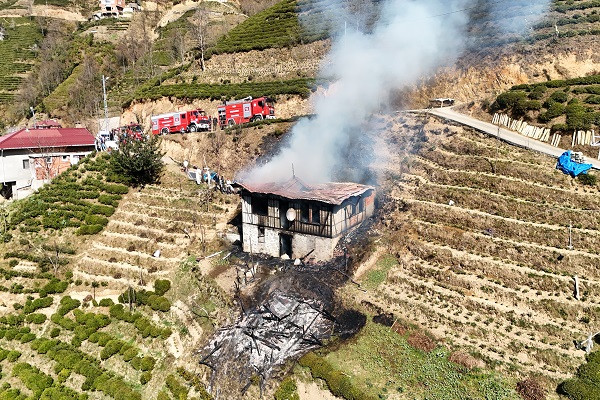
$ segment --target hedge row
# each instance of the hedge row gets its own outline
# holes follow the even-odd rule
[[[133,389],[124,382],[123,378],[103,369],[98,360],[81,351],[75,347],[66,343],[55,340],[43,339],[37,339],[31,344],[32,349],[36,350],[41,354],[45,354],[56,363],[55,371],[70,370],[86,378],[81,389],[85,391],[90,390],[98,390],[104,393],[104,394],[117,400],[141,400],[141,394]]]
[[[162,296],[170,289],[171,285],[170,281],[166,280],[156,280],[154,284],[154,291],[138,290],[132,291],[132,302],[138,306],[145,305],[149,306],[155,311],[162,311],[164,312],[169,311],[171,305],[169,300]],[[124,291],[118,298],[119,302],[124,304],[130,301],[129,297],[130,293],[129,291]]]
[[[311,351],[299,359],[299,364],[304,367],[309,368],[313,377],[323,379],[327,384],[331,392],[335,395],[343,398],[347,400],[375,400],[376,398],[365,393],[352,384],[352,380],[348,376],[337,370],[331,364],[321,357]]]
[[[110,307],[110,316],[126,322],[133,323],[135,327],[143,338],[150,337],[155,338],[160,337],[166,340],[172,333],[171,328],[161,328],[152,323],[148,318],[144,317],[139,312],[132,313],[125,310],[123,304],[117,304]]]
[[[128,100],[123,106],[125,108],[129,106],[133,100],[156,100],[164,97],[168,97],[182,99],[201,99],[224,100],[243,98],[249,96],[255,97],[266,96],[274,96],[287,94],[298,95],[305,97],[309,96],[315,83],[315,79],[297,79],[285,81],[251,82],[235,84],[176,84],[156,86],[146,89],[141,89],[135,92],[132,99]]]
[[[114,213],[119,200],[129,191],[128,186],[107,182],[111,181],[106,154],[101,154],[94,157],[89,156],[64,172],[34,194],[20,203],[10,217],[10,228],[15,230],[18,226],[23,232],[37,232],[43,229],[61,230],[67,228],[79,228],[75,233],[85,235],[99,233],[108,222],[108,218]],[[95,176],[103,177],[102,180],[89,176],[82,178],[82,174],[88,171],[99,171]]]

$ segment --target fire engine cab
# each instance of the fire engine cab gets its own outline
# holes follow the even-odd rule
[[[254,99],[251,97],[246,97],[246,98],[229,102],[225,102],[217,108],[220,128],[223,129],[228,126],[232,126],[236,124],[241,124],[264,119],[275,119],[275,113],[273,104],[273,100],[267,97],[262,97]]]
[[[162,114],[151,117],[152,129],[152,133],[156,135],[160,134],[164,135],[170,133],[179,132],[183,133],[188,132],[195,132],[205,130],[210,130],[210,119],[206,114],[206,112],[200,109],[185,111],[180,111]]]

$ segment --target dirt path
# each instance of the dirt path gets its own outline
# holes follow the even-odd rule
[[[296,381],[298,394],[301,400],[341,400],[340,398],[335,396],[327,390],[322,388],[314,381],[309,382],[305,382],[298,380]]]
[[[12,9],[0,11],[0,17],[13,18],[27,16],[53,18],[77,22],[84,22],[88,19],[79,13],[49,6],[41,5],[35,5],[31,7],[31,11],[25,8],[21,9]]]

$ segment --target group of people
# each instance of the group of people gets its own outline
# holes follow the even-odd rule
[[[106,139],[104,135],[98,135],[95,139],[95,150],[99,152],[100,151],[107,151]]]
[[[198,185],[205,183],[210,187],[214,184],[214,188],[224,193],[232,194],[236,192],[231,181],[224,178],[220,175],[206,167],[202,168],[202,169],[194,165],[190,166],[188,161],[186,159],[183,163],[183,170],[191,180],[195,180]]]

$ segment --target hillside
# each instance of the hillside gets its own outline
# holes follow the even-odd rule
[[[142,2],[144,10],[130,18],[89,21],[98,3],[65,0],[1,1],[0,20],[6,39],[0,42],[0,112],[3,127],[30,124],[32,106],[40,119],[53,116],[69,126],[79,122],[95,132],[103,115],[102,76],[107,76],[109,115],[150,130],[151,115],[201,107],[213,118],[223,101],[251,96],[273,97],[277,118],[222,130],[161,136],[166,165],[158,183],[132,188],[109,167],[110,154],[92,154],[27,199],[0,203],[4,222],[0,240],[0,354],[0,399],[97,399],[202,400],[213,399],[441,399],[580,400],[598,397],[598,358],[574,347],[598,326],[600,276],[596,270],[600,229],[597,173],[575,180],[554,169],[555,160],[431,117],[396,112],[402,108],[426,106],[431,97],[453,97],[465,104],[460,108],[486,119],[501,111],[565,134],[560,146],[570,148],[569,131],[599,129],[600,2],[593,0],[553,0],[550,9],[528,30],[515,29],[536,12],[533,2],[519,0],[488,8],[480,1],[464,15],[469,18],[453,65],[441,68],[400,90],[392,86],[392,101],[378,100],[378,109],[335,140],[348,167],[363,168],[377,192],[377,213],[335,249],[336,259],[324,265],[300,265],[241,251],[239,243],[241,212],[240,197],[191,182],[181,169],[185,159],[194,170],[206,166],[228,180],[270,160],[281,147],[294,143],[289,132],[303,122],[316,120],[315,94],[328,96],[340,89],[318,71],[330,64],[335,37],[355,30],[373,34],[385,2],[349,0],[334,3],[323,0]],[[291,291],[302,285],[311,296],[327,298],[331,336],[324,340],[301,337],[311,350],[282,361],[273,371],[245,365],[224,377],[207,354],[210,342],[259,308],[278,287]],[[321,146],[335,128],[337,108],[324,107],[333,124],[318,127],[313,146]],[[241,333],[254,341],[243,357],[259,349],[253,328]],[[578,276],[582,297],[574,299],[574,276]],[[578,146],[574,148],[595,156],[596,148]],[[345,60],[360,64],[362,53]],[[243,363],[242,357],[222,362]]]

